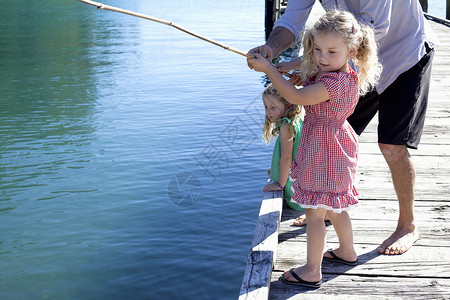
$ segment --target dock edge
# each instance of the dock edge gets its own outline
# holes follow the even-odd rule
[[[283,204],[282,195],[282,191],[265,192],[262,201],[251,246],[251,251],[248,258],[243,280],[241,285],[239,298],[240,300],[257,299],[268,299],[271,279],[271,275],[277,252],[278,242],[278,230],[281,219]]]

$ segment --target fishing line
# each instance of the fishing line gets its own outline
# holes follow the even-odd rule
[[[242,51],[224,44],[208,38],[182,27],[170,21],[165,20],[135,12],[115,7],[96,2],[88,0],[76,0],[96,7],[97,9],[101,9],[113,11],[145,19],[164,24],[175,28],[188,34],[205,41],[225,49],[249,58],[254,58],[254,57]]]
[[[108,10],[125,14],[145,19],[167,25],[175,28],[181,31],[200,39],[225,49],[241,55],[248,58],[255,58],[255,57],[235,48],[229,46],[196,33],[191,31],[176,24],[171,21],[169,21],[150,16],[128,10],[122,9],[117,7],[106,5],[101,3],[88,0],[76,0],[96,7],[100,9]],[[282,74],[290,78],[292,74],[282,72]]]

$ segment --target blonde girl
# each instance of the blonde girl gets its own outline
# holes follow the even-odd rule
[[[270,178],[272,182],[267,184],[262,191],[267,191],[282,190],[284,198],[289,207],[295,210],[305,211],[297,202],[291,202],[292,193],[292,181],[289,181],[289,172],[290,166],[294,159],[300,142],[301,130],[303,122],[301,114],[301,106],[290,103],[280,95],[272,85],[269,85],[264,91],[262,96],[265,108],[266,115],[263,130],[263,139],[268,145],[276,136],[277,138],[273,151],[271,167],[269,171]]]
[[[296,157],[291,167],[291,178],[296,181],[293,184],[294,195],[291,199],[305,208],[307,223],[307,256],[305,265],[285,272],[280,279],[289,284],[318,288],[322,282],[321,264],[324,259],[355,266],[359,262],[354,248],[351,222],[347,210],[351,207],[358,206],[358,193],[354,185],[358,153],[357,135],[346,119],[353,111],[358,101],[359,95],[364,93],[377,83],[381,69],[377,56],[377,49],[373,32],[370,28],[362,27],[350,13],[335,10],[326,13],[305,34],[303,41],[304,53],[300,70],[305,81],[303,88],[297,88],[283,77],[268,61],[259,54],[255,54],[256,58],[247,60],[255,70],[266,73],[273,85],[285,99],[294,104],[303,105],[306,111],[300,144]],[[324,222],[325,214],[331,220],[339,239],[339,248],[325,252],[326,230]]]

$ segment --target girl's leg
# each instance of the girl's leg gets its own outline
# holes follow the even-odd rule
[[[338,236],[339,242],[339,247],[333,251],[338,257],[348,261],[353,261],[357,259],[357,255],[354,249],[353,242],[353,234],[352,229],[351,220],[347,212],[336,213],[329,211],[327,215],[330,219],[333,225]],[[326,252],[325,252],[324,256],[330,258],[332,257]]]
[[[307,222],[306,215],[304,214],[296,218],[293,223],[294,226],[306,226],[307,224]],[[329,218],[327,214],[324,219],[324,221],[329,221]]]
[[[316,209],[307,209],[305,210],[308,221],[307,232],[307,263],[304,265],[293,270],[302,280],[314,282],[321,280],[322,276],[321,267],[326,238],[326,229],[324,221],[326,210],[322,208]],[[286,280],[295,282],[297,280],[291,276],[289,272],[285,272],[284,277]]]

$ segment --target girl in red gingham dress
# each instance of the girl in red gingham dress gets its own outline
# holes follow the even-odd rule
[[[322,280],[321,266],[322,259],[355,266],[358,262],[353,245],[353,238],[351,222],[347,210],[351,207],[358,206],[358,193],[354,185],[358,154],[357,135],[346,120],[352,113],[358,101],[359,95],[367,92],[376,82],[381,71],[377,56],[377,51],[373,30],[360,25],[349,12],[329,11],[317,21],[312,28],[307,30],[303,39],[304,54],[301,60],[299,72],[304,82],[303,88],[298,88],[293,84],[294,80],[287,81],[271,63],[258,54],[247,62],[257,71],[266,73],[273,85],[285,99],[294,104],[303,105],[306,111],[300,144],[294,161],[291,166],[291,178],[295,181],[292,187],[294,191],[292,200],[305,208],[307,223],[307,259],[305,265],[285,272],[280,278],[285,283],[315,288],[320,287]],[[331,220],[339,239],[339,247],[324,253],[326,234],[324,221],[325,215]],[[353,70],[348,62],[352,60]],[[299,65],[296,61],[291,65]]]

